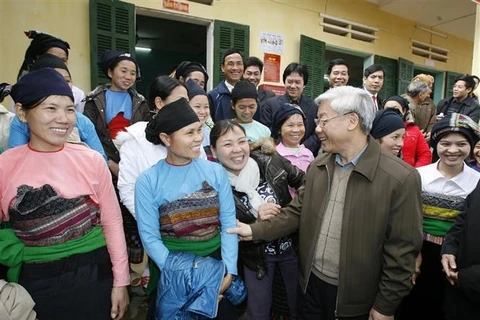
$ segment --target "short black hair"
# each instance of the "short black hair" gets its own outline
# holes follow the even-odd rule
[[[371,65],[365,69],[364,73],[364,77],[367,77],[372,74],[376,72],[381,71],[383,72],[383,76],[385,77],[385,68],[380,64],[373,64]]]
[[[347,61],[343,59],[339,58],[330,61],[327,69],[327,73],[329,76],[331,72],[333,67],[337,65],[345,65],[349,71],[350,67]]]
[[[226,120],[221,120],[215,123],[214,127],[211,129],[210,134],[210,146],[214,149],[216,149],[216,145],[219,138],[228,132],[234,130],[234,128],[239,128],[245,135],[246,133],[245,129],[239,124],[239,123],[234,120],[224,119]]]
[[[309,78],[308,70],[306,65],[293,62],[288,65],[285,69],[283,73],[283,81],[285,84],[286,79],[289,75],[293,73],[297,73],[301,76],[303,77],[304,85],[306,86],[308,82],[308,76]]]
[[[480,83],[480,77],[479,77],[475,75],[471,75],[472,78],[477,80],[478,83]]]
[[[259,68],[260,72],[263,72],[263,67],[264,65],[262,61],[258,58],[254,56],[252,56],[245,59],[244,64],[244,70],[251,66],[256,66]]]
[[[465,88],[474,90],[473,89],[475,86],[475,82],[473,77],[468,75],[461,75],[455,79],[455,83],[457,83],[459,81],[464,81],[465,83]]]
[[[224,65],[226,57],[233,54],[238,53],[241,57],[241,55],[240,51],[234,48],[230,48],[228,49],[227,49],[224,53],[222,57],[222,65]]]

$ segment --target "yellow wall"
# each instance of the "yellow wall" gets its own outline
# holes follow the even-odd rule
[[[284,42],[281,70],[289,63],[299,59],[299,39],[301,34],[324,41],[329,45],[370,54],[376,54],[393,58],[402,57],[419,65],[424,66],[424,58],[412,55],[410,49],[410,40],[413,39],[450,49],[448,63],[436,62],[435,69],[467,73],[471,73],[474,43],[451,36],[445,39],[417,29],[415,23],[378,10],[377,6],[363,0],[313,0],[309,1],[289,0],[215,0],[212,6],[208,6],[189,2],[190,8],[189,16],[207,19],[217,19],[250,25],[250,54],[262,57],[263,53],[260,46],[259,38],[262,31],[283,35]],[[27,1],[9,0],[1,0],[0,11],[0,28],[1,32],[0,51],[1,62],[0,81],[13,83],[15,79],[29,41],[22,33],[25,29],[36,29],[54,34],[68,41],[72,47],[69,65],[75,84],[86,91],[90,89],[88,0],[31,0]],[[321,13],[340,17],[381,29],[377,34],[380,38],[372,44],[323,33],[320,18]],[[149,9],[153,12],[171,13],[178,16],[183,14],[162,9],[163,0],[126,0],[138,7]]]

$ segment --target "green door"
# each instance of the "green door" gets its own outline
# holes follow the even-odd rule
[[[115,0],[90,0],[89,4],[90,18],[90,35],[91,83],[92,89],[101,84],[108,83],[110,80],[103,73],[98,66],[98,62],[105,50],[122,50],[128,52],[134,57],[135,51],[135,5],[122,2]]]
[[[385,71],[385,76],[383,86],[378,96],[384,99],[397,94],[397,89],[398,75],[397,77],[398,69],[398,60],[376,55],[374,57],[374,64],[380,64],[384,67]]]
[[[414,66],[413,62],[406,60],[402,58],[398,58],[398,77],[397,94],[401,95],[402,94],[407,92],[408,85],[409,85],[414,76]]]
[[[461,74],[447,71],[446,74],[445,94],[444,98],[449,98],[453,96],[453,87],[455,83],[456,78],[460,76],[461,76]]]
[[[214,20],[214,61],[213,80],[212,85],[214,87],[220,82],[225,80],[225,76],[221,70],[222,58],[225,51],[230,48],[234,48],[239,51],[244,59],[249,56],[249,26],[247,25],[238,24],[219,20]]]
[[[320,41],[301,34],[300,43],[300,63],[307,65],[309,76],[308,83],[304,91],[304,95],[314,99],[323,92],[324,82],[324,72],[325,54],[326,46],[325,42]]]

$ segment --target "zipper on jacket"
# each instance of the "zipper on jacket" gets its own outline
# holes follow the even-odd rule
[[[322,210],[324,211],[326,210],[326,206],[328,206],[328,201],[330,194],[330,176],[329,172],[328,167],[329,166],[325,165],[325,168],[327,172],[327,202],[323,204]],[[305,294],[308,284],[312,268],[313,268],[313,263],[314,257],[313,257],[309,268],[309,272],[307,276],[306,283],[307,284],[303,292]],[[318,239],[317,237],[316,242],[314,249],[314,254],[316,253],[316,249],[318,244]],[[336,316],[336,311],[337,307],[335,309],[335,314]],[[338,297],[338,292],[337,294],[337,299]]]

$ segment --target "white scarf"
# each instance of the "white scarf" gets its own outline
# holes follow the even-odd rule
[[[231,186],[237,191],[245,193],[247,196],[251,206],[253,208],[252,213],[255,217],[258,217],[258,212],[259,208],[262,204],[266,203],[261,197],[256,190],[260,182],[260,174],[258,164],[252,158],[248,158],[247,164],[245,166],[240,172],[238,176],[228,171],[227,171]]]

